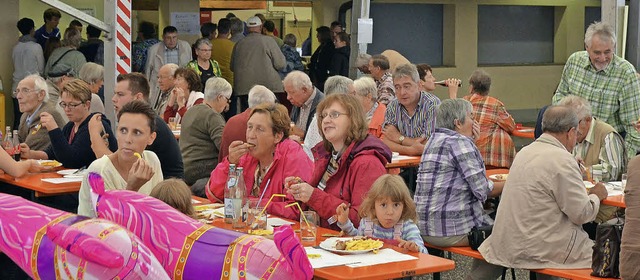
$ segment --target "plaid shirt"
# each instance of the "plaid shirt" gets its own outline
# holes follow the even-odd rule
[[[413,116],[409,116],[409,114],[405,107],[399,103],[397,99],[395,99],[388,104],[385,115],[385,119],[383,127],[387,124],[390,124],[396,126],[402,136],[414,138],[424,136],[428,138],[433,132],[435,128],[436,108],[442,102],[436,96],[425,92],[420,92],[420,98],[415,112]]]
[[[395,99],[395,88],[393,83],[392,74],[387,71],[381,78],[380,80],[376,80],[377,91],[378,95],[378,99],[377,101],[386,105],[390,102]]]
[[[610,63],[604,70],[598,71],[592,66],[587,51],[580,51],[571,55],[565,65],[560,83],[553,97],[553,104],[557,103],[565,96],[571,94],[580,96],[589,101],[592,107],[593,116],[611,125],[620,133],[626,132],[625,143],[628,158],[635,156],[637,151],[640,147],[640,135],[633,126],[640,116],[640,86],[634,66],[625,60],[615,55]]]
[[[478,122],[480,126],[480,134],[475,143],[481,155],[484,160],[485,164],[498,167],[510,167],[515,155],[515,146],[509,134],[515,129],[515,122],[511,115],[507,112],[503,103],[494,97],[475,94],[464,96],[464,99],[472,103],[474,114],[474,120]]]
[[[417,177],[417,186],[414,198],[419,221],[419,227],[422,235],[441,237],[467,234],[475,226],[484,226],[492,224],[492,220],[484,214],[483,203],[493,188],[493,184],[486,176],[483,160],[472,139],[456,132],[445,128],[436,128],[426,145],[421,160]]]

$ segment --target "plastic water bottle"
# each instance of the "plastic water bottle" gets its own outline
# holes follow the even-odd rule
[[[235,164],[229,164],[229,176],[224,191],[224,214],[225,218],[224,219],[225,223],[231,224],[233,221],[233,199],[235,195],[235,189],[237,182],[236,168]]]
[[[233,199],[233,228],[242,228],[246,227],[247,216],[248,208],[248,202],[246,194],[246,188],[243,177],[243,168],[238,166],[237,171],[237,182],[235,190],[235,195]]]

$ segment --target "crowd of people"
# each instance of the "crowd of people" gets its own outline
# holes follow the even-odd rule
[[[584,223],[609,221],[619,209],[599,205],[608,193],[602,182],[584,192],[583,173],[597,174],[599,180],[619,180],[640,145],[637,120],[640,115],[640,85],[633,66],[614,54],[615,34],[607,24],[593,23],[585,34],[586,49],[570,56],[551,105],[541,117],[543,136],[517,153],[510,135],[517,125],[501,100],[489,95],[492,81],[488,72],[479,69],[470,74],[468,94],[458,99],[459,79],[444,79],[449,98],[443,101],[432,93],[436,87],[433,69],[427,64],[414,65],[392,49],[376,55],[361,54],[355,62],[349,63],[350,39],[339,23],[317,28],[318,47],[313,53],[306,73],[296,48],[296,36],[287,33],[281,40],[273,22],[258,14],[243,22],[232,15],[202,26],[202,37],[192,45],[178,38],[178,29],[167,25],[157,41],[153,24],[140,23],[139,42],[133,49],[133,72],[118,76],[112,99],[117,120],[107,120],[103,103],[100,33],[92,26],[87,27],[88,42],[83,42],[76,24],[66,29],[59,47],[53,48],[61,34],[56,25],[62,14],[53,8],[44,13],[45,24],[36,31],[33,19],[21,19],[16,26],[23,35],[14,49],[15,70],[13,91],[16,107],[22,161],[16,163],[0,152],[2,170],[15,176],[42,170],[32,159],[56,159],[68,168],[83,168],[102,174],[107,189],[125,189],[161,197],[170,197],[175,206],[180,200],[157,188],[164,187],[184,194],[205,197],[214,202],[223,200],[230,163],[242,168],[249,197],[285,194],[269,204],[268,212],[285,218],[299,219],[299,209],[285,206],[295,201],[319,214],[321,226],[346,232],[398,240],[400,246],[413,251],[427,252],[424,242],[438,246],[468,246],[467,234],[474,228],[493,225],[493,233],[479,249],[487,262],[475,262],[471,279],[494,277],[501,267],[527,268],[590,268],[592,241],[582,227]],[[419,167],[403,169],[400,176],[385,175],[393,153],[421,156]],[[85,178],[76,199],[77,213],[94,217],[89,184]],[[506,183],[488,180],[486,169],[511,168]],[[500,196],[500,204],[493,216],[486,215],[485,201]],[[355,80],[348,79],[349,65],[354,65],[365,75]],[[634,171],[629,169],[628,194],[636,192]],[[623,257],[638,253],[637,246],[623,245]],[[170,130],[180,130],[179,142]]]

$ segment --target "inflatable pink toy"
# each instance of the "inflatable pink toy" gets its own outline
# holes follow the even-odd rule
[[[279,227],[274,234],[274,241],[260,236],[254,236],[206,225],[183,214],[157,199],[135,192],[123,190],[112,190],[105,192],[102,178],[96,172],[89,175],[89,182],[92,188],[92,196],[98,217],[112,221],[125,227],[135,234],[148,246],[170,276],[175,279],[312,279],[313,271],[304,249],[289,226]]]
[[[169,279],[167,274],[148,248],[134,235],[119,225],[109,221],[97,219],[90,219],[37,204],[19,197],[0,193],[0,251],[7,255],[31,277],[37,279]]]

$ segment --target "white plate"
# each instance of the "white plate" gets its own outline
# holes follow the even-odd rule
[[[398,157],[400,154],[397,152],[392,152],[392,157]]]
[[[60,170],[55,173],[57,173],[61,175],[73,175],[73,173],[74,173],[79,169],[63,169],[65,170]]]
[[[492,174],[494,175],[490,175],[489,178],[493,180],[501,181],[505,181],[507,179],[508,175],[509,174]],[[502,176],[504,177],[501,177]]]
[[[319,247],[325,250],[336,253],[343,254],[362,254],[370,252],[376,249],[380,249],[383,245],[383,244],[376,248],[365,250],[339,250],[335,249],[335,244],[336,246],[337,241],[348,241],[353,239],[353,237],[333,237],[325,240],[319,244]]]
[[[594,184],[592,182],[588,181],[583,181],[583,182],[585,186],[585,187],[589,189],[589,188],[593,188],[594,186]]]

